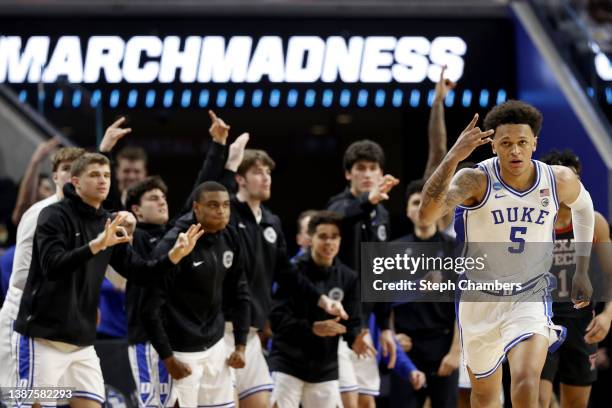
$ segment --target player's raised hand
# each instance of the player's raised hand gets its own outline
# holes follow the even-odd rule
[[[173,355],[163,360],[165,366],[168,372],[174,380],[179,380],[188,376],[192,373],[190,366],[184,363],[177,359]]]
[[[478,127],[476,125],[480,116],[476,113],[472,120],[463,131],[451,149],[448,154],[454,156],[458,162],[467,159],[474,150],[479,146],[493,142],[491,137],[494,133],[493,129],[483,131]]]
[[[208,111],[212,123],[209,129],[209,132],[213,140],[217,143],[224,145],[226,144],[229,134],[230,126],[228,125],[211,110]]]
[[[318,301],[317,305],[321,308],[327,313],[333,316],[339,317],[344,320],[347,320],[349,316],[346,312],[341,302],[336,300],[333,300],[326,295],[321,295]]]
[[[31,158],[31,162],[38,163],[42,162],[46,158],[50,155],[53,150],[61,143],[58,137],[54,137],[38,145],[36,149]]]
[[[179,263],[181,259],[191,253],[194,248],[197,241],[204,233],[204,231],[199,223],[191,225],[187,231],[179,234],[173,248],[169,251],[168,256],[171,262],[175,264]]]
[[[121,140],[125,135],[129,134],[133,130],[130,128],[121,128],[126,119],[125,117],[121,117],[107,128],[99,147],[100,152],[108,152],[112,151],[112,150],[119,140]]]
[[[244,368],[246,364],[245,347],[244,345],[240,346],[236,346],[236,348],[229,357],[227,361],[229,366],[236,369]]]
[[[126,229],[122,224],[126,219],[126,215],[118,214],[114,220],[107,219],[104,229],[94,240],[90,241],[89,246],[93,254],[97,254],[97,253],[115,245],[129,242],[131,238]]]
[[[456,83],[448,79],[444,79],[444,74],[448,66],[443,65],[441,71],[440,78],[435,87],[435,92],[434,103],[439,103],[444,101],[449,91],[455,88]]]
[[[399,184],[399,179],[398,179],[391,175],[387,174],[383,178],[380,183],[371,190],[368,198],[371,203],[375,205],[382,201],[388,200],[389,198],[388,194],[392,188]]]
[[[312,328],[313,333],[318,336],[323,337],[331,337],[346,333],[346,327],[339,323],[340,317],[336,317],[335,319],[330,319],[321,321],[317,321],[313,323]]]
[[[236,172],[239,166],[243,159],[246,146],[250,138],[249,133],[243,133],[231,144],[229,148],[228,157],[226,163],[225,168],[231,171]]]
[[[363,330],[356,338],[352,345],[352,349],[360,358],[372,357],[376,356],[377,352],[373,345],[371,337],[368,330]]]

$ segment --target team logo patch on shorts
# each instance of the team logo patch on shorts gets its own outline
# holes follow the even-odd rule
[[[377,231],[377,235],[379,240],[382,241],[386,241],[387,239],[387,233],[386,226],[384,225],[379,225]]]
[[[277,234],[275,230],[270,226],[266,228],[263,233],[264,237],[268,242],[273,244],[276,242],[277,238]]]
[[[589,355],[590,369],[592,371],[596,370],[597,367],[596,362],[596,358],[597,354],[596,353],[594,354]]]
[[[233,261],[233,256],[234,256],[233,252],[228,250],[223,253],[223,265],[227,268],[229,269],[232,265]]]
[[[342,301],[344,296],[344,293],[342,289],[337,287],[334,287],[329,291],[328,296],[331,299],[337,301]]]

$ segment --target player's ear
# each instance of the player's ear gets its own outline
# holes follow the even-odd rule
[[[345,171],[345,178],[347,181],[351,181],[352,177],[350,171],[346,170]]]
[[[537,147],[538,137],[536,137],[538,136],[534,137],[534,143],[532,151],[535,152]]]
[[[238,186],[240,186],[244,185],[244,181],[245,179],[242,175],[238,174],[235,174],[235,180]]]
[[[79,186],[79,181],[80,181],[78,177],[74,176],[72,176],[70,182],[73,184],[75,188]]]
[[[140,215],[140,206],[134,204],[133,206],[132,204],[130,211],[138,218]]]

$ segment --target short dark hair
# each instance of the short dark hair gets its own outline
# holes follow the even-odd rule
[[[257,162],[261,162],[263,165],[268,166],[270,170],[274,170],[276,164],[272,158],[264,150],[250,149],[246,149],[244,153],[243,159],[239,166],[237,170],[237,174],[244,176],[250,168],[256,164]]]
[[[510,100],[494,107],[486,116],[484,120],[484,126],[486,130],[492,129],[496,130],[498,126],[506,124],[524,124],[529,125],[532,130],[533,134],[537,137],[541,129],[542,123],[542,115],[540,111],[531,105],[521,101],[515,100]]]
[[[569,149],[562,151],[556,150],[552,150],[542,156],[540,160],[545,163],[551,165],[559,165],[567,167],[574,167],[579,175],[581,174],[582,166],[579,158],[574,152]]]
[[[106,165],[110,166],[110,162],[108,158],[101,154],[97,153],[85,153],[79,157],[72,163],[71,168],[71,176],[76,177],[80,177],[89,165],[93,164]]]
[[[133,205],[141,205],[141,200],[143,195],[152,190],[157,189],[161,190],[165,194],[167,194],[167,187],[163,180],[158,176],[150,176],[141,181],[136,183],[127,190],[126,197],[126,202],[125,206],[130,212]]]
[[[86,153],[85,149],[77,147],[64,147],[57,150],[52,157],[52,171],[56,172],[62,162],[73,162],[82,155]]]
[[[417,193],[421,193],[423,189],[425,184],[425,180],[423,179],[417,179],[412,181],[407,185],[405,195],[405,200],[408,201],[413,194]]]
[[[310,209],[308,210],[302,211],[299,215],[297,219],[297,231],[299,232],[301,228],[301,224],[304,219],[308,217],[312,217],[313,215],[317,213],[317,210]]]
[[[143,148],[136,146],[126,146],[118,152],[116,157],[117,163],[123,159],[131,161],[143,161],[146,167],[148,161],[148,157],[146,152]]]
[[[342,218],[338,213],[331,211],[317,211],[312,215],[308,225],[308,234],[313,235],[316,231],[317,226],[324,224],[332,224],[337,226],[340,231]]]
[[[218,192],[216,191],[228,192],[227,188],[221,184],[217,182],[213,181],[207,181],[197,186],[193,194],[194,201],[199,202],[202,197],[204,193],[209,192]]]
[[[381,146],[377,143],[373,141],[365,139],[352,143],[345,151],[343,159],[343,166],[346,171],[350,171],[355,163],[362,160],[378,163],[380,167],[384,167],[385,161],[385,155]]]

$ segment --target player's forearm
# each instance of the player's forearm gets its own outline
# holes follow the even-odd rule
[[[423,189],[422,200],[419,209],[419,218],[423,221],[433,223],[444,214],[445,206],[445,201],[449,190],[450,184],[456,169],[459,162],[453,155],[447,154],[443,160],[425,184]]]
[[[24,212],[35,202],[38,186],[40,163],[36,161],[31,161],[20,184],[16,203],[11,218],[14,225],[18,225]]]
[[[457,323],[455,323],[454,328],[454,332],[452,341],[451,346],[449,350],[449,353],[457,353],[457,354],[461,352],[460,337]]]
[[[429,145],[428,150],[428,159],[423,178],[428,179],[443,159],[447,151],[447,136],[444,117],[444,105],[443,100],[435,100],[432,106],[428,126],[428,141]]]

